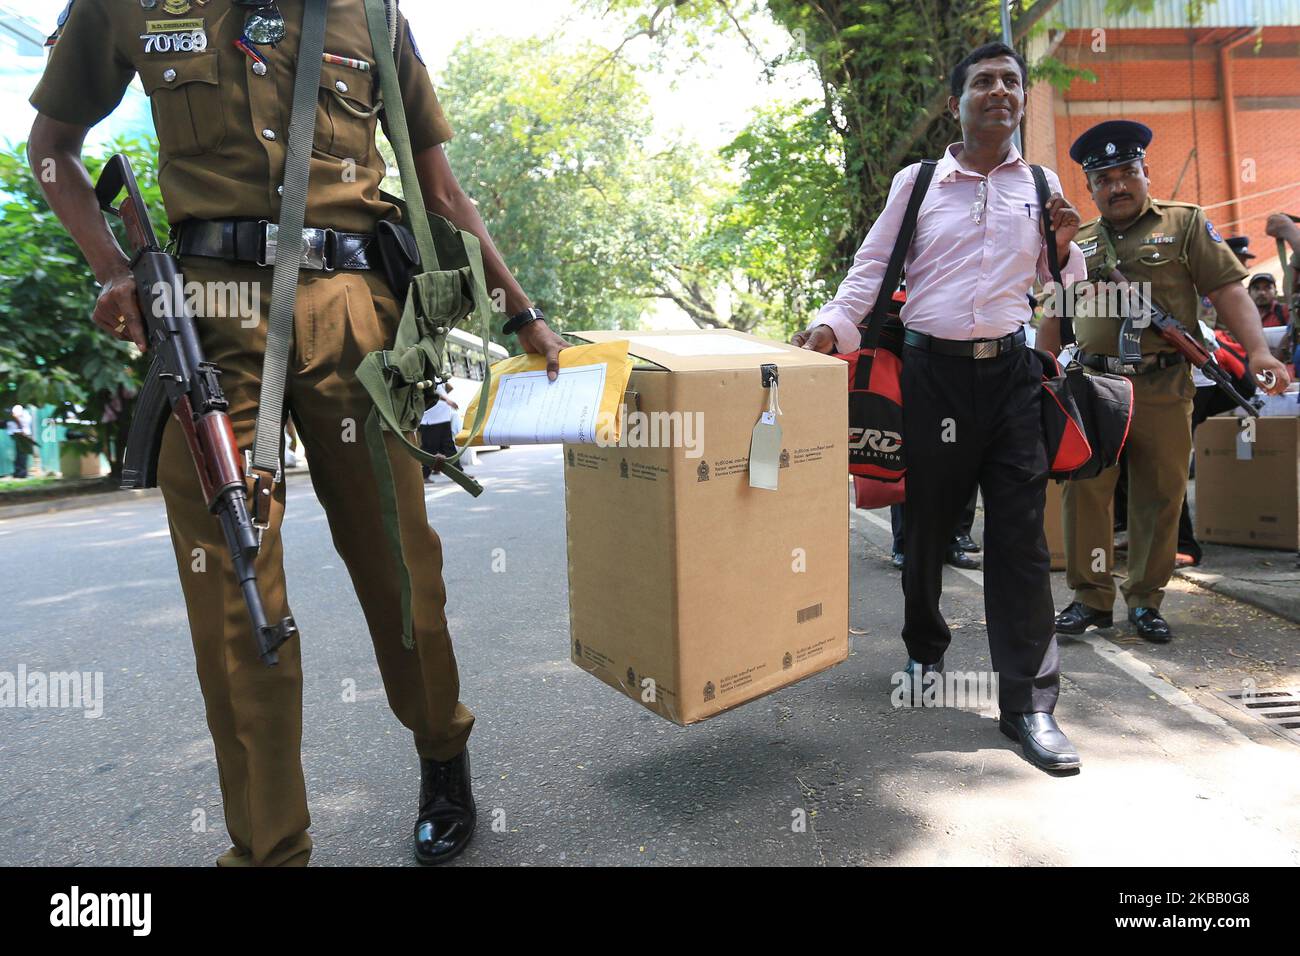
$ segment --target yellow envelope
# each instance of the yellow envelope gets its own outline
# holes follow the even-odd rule
[[[561,443],[616,444],[621,436],[623,399],[633,364],[626,339],[566,348],[559,353],[559,375],[555,383],[547,380],[545,356],[525,353],[493,364],[483,427],[471,442],[469,432],[474,422],[481,391],[477,392],[464,412],[465,427],[455,438],[457,446]]]

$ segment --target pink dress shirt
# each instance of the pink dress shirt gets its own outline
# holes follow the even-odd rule
[[[900,314],[906,327],[935,337],[962,340],[1002,337],[1017,330],[1032,317],[1027,295],[1035,280],[1050,281],[1038,201],[1030,168],[1013,145],[1005,161],[986,177],[961,166],[961,143],[950,145],[935,168],[934,178],[919,211],[916,232],[905,262],[908,296]],[[861,348],[858,326],[875,301],[919,168],[918,162],[896,174],[886,206],[867,235],[834,299],[822,307],[813,325],[828,325],[835,333],[837,350],[847,352]],[[1065,286],[1087,276],[1081,250],[1072,241],[1067,259],[1060,265]],[[972,205],[978,201],[980,183],[986,183],[986,199],[979,223],[972,221]],[[1059,179],[1051,169],[1044,170],[1051,192],[1061,192]]]

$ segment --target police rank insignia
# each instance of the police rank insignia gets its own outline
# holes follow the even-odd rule
[[[1079,243],[1080,252],[1085,258],[1090,257],[1096,253],[1099,247],[1099,240],[1093,239],[1091,240],[1085,240]]]
[[[146,32],[140,35],[145,44],[144,53],[149,54],[153,53],[200,52],[206,50],[208,45],[204,18],[182,20],[146,20]]]
[[[1212,223],[1207,220],[1206,223],[1206,230],[1211,239],[1216,242],[1222,242],[1222,238],[1215,228]]]
[[[182,15],[188,12],[192,7],[190,0],[162,0],[162,7],[165,12],[172,15]]]

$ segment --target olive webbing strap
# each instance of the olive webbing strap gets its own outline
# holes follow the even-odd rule
[[[393,14],[391,29],[385,0],[365,0],[368,25],[377,63],[390,140],[398,163],[408,217],[420,255],[420,272],[438,271],[439,263],[427,212],[415,166],[409,131],[392,44],[396,29],[396,10]],[[464,446],[450,459],[434,459],[406,438],[397,420],[391,401],[382,401],[378,396],[382,389],[369,389],[376,400],[376,410],[385,427],[397,434],[409,453],[425,464],[436,464],[454,480],[473,495],[481,493],[481,487],[454,465],[480,432],[485,420],[490,389],[491,307],[482,262],[481,247],[476,237],[458,229],[471,270],[471,293],[475,311],[480,321],[480,333],[484,354],[484,376],[474,417]],[[399,329],[398,338],[403,339],[403,330]]]
[[[273,483],[279,477],[286,376],[293,335],[294,308],[302,258],[302,247],[312,146],[314,139],[326,28],[327,0],[307,0],[304,11],[287,144],[285,167],[267,333],[251,467],[258,484],[254,502],[255,512],[265,527]]]

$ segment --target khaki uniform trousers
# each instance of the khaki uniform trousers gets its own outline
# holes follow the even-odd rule
[[[1186,488],[1191,441],[1191,412],[1195,392],[1188,364],[1182,363],[1168,368],[1133,376],[1133,411],[1126,449],[1128,469],[1128,575],[1121,588],[1128,608],[1159,608],[1175,565],[1179,519]],[[1113,526],[1109,512],[1120,470],[1117,465],[1088,480],[1066,482],[1063,500],[1064,539],[1067,558],[1067,583],[1074,591],[1074,599],[1096,610],[1112,611],[1116,590],[1113,576]]]
[[[464,750],[474,718],[460,702],[457,669],[446,621],[441,542],[427,524],[421,467],[388,437],[403,546],[411,576],[415,649],[403,647],[400,587],[384,529],[363,427],[371,404],[354,373],[363,356],[392,342],[399,318],[398,304],[376,272],[303,273],[298,290],[286,400],[309,458],[313,488],[327,515],[334,546],[346,565],[366,619],[389,703],[398,720],[413,732],[419,756],[446,761]],[[170,419],[160,455],[159,475],[182,585],[208,724],[214,741],[227,828],[233,845],[218,861],[219,865],[305,865],[312,846],[300,750],[302,731],[302,647],[312,636],[303,632],[281,647],[276,668],[261,663],[219,523],[208,511],[180,428]],[[184,261],[185,283],[261,283],[259,322],[219,314],[210,302],[194,303],[207,360],[218,365],[240,451],[253,444],[271,289],[271,270],[192,257]],[[289,615],[280,530],[284,515],[284,486],[279,486],[255,568],[269,621]]]

